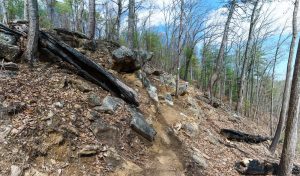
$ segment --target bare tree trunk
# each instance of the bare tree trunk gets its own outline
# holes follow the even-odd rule
[[[244,59],[241,72],[241,76],[239,84],[238,97],[238,99],[236,109],[238,114],[240,114],[242,110],[244,98],[244,93],[246,78],[246,74],[248,59],[248,55],[250,47],[251,41],[252,41],[254,28],[256,21],[257,18],[255,18],[256,12],[257,7],[260,0],[256,0],[256,1],[253,8],[251,16],[249,33],[248,34],[248,38],[244,55]]]
[[[294,54],[294,50],[297,36],[297,16],[299,5],[299,0],[296,0],[295,3],[293,15],[293,34],[291,43],[290,48],[288,61],[287,68],[286,78],[284,90],[283,95],[282,104],[279,119],[274,137],[270,146],[269,150],[273,153],[274,153],[277,145],[279,141],[281,132],[282,132],[284,123],[285,123],[286,115],[288,107],[288,104],[290,96],[290,88],[291,80],[292,62]]]
[[[179,25],[178,38],[177,49],[177,53],[176,58],[177,56],[176,64],[177,68],[176,79],[176,87],[175,96],[178,97],[179,81],[180,77],[179,79],[180,73],[180,58],[182,50],[182,46],[181,41],[183,30],[183,21],[184,5],[184,0],[180,0],[180,18]]]
[[[25,54],[27,59],[30,63],[32,67],[33,66],[33,62],[36,60],[37,56],[38,43],[39,31],[39,23],[38,18],[39,20],[38,13],[38,4],[37,0],[28,0],[29,18],[29,24],[28,41],[26,50]]]
[[[95,12],[96,14],[95,9],[95,0],[89,0],[89,18],[88,27],[89,25],[88,30],[88,37],[93,40],[95,36],[95,28],[96,23]]]
[[[7,25],[8,23],[8,18],[7,7],[6,0],[2,0],[2,4],[1,2],[3,13],[3,23]]]
[[[28,21],[29,17],[28,12],[28,0],[24,0],[24,12],[23,10],[24,14],[24,20],[27,21]]]
[[[122,0],[118,0],[117,4],[118,8],[116,23],[116,41],[119,41],[120,35],[121,19],[122,11],[123,9],[122,4]]]
[[[284,141],[283,148],[281,156],[280,164],[280,168],[279,175],[283,176],[290,175],[291,175],[292,171],[294,158],[295,156],[295,152],[297,141],[297,133],[298,117],[299,113],[300,91],[300,84],[299,80],[300,72],[300,46],[298,43],[298,49],[296,58],[295,63],[293,77],[292,81],[290,98],[289,105],[287,122]]]
[[[82,17],[83,19],[84,5],[84,0],[81,0],[80,3],[78,12],[76,22],[77,27],[76,25],[76,30],[80,32],[83,32],[83,22]]]
[[[228,15],[223,34],[223,36],[219,51],[214,70],[209,82],[208,89],[209,97],[212,101],[212,94],[213,88],[217,80],[219,79],[220,75],[220,70],[222,69],[222,65],[224,58],[225,53],[225,49],[227,42],[228,38],[229,28],[232,17],[235,10],[236,4],[236,0],[232,0],[230,6],[229,14]]]
[[[130,49],[133,49],[134,47],[134,34],[135,30],[134,32],[135,24],[135,0],[129,0],[129,4],[128,6],[129,10],[128,21],[128,34],[127,38],[128,40],[128,45]]]

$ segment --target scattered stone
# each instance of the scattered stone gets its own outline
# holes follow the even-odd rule
[[[22,174],[22,170],[19,166],[13,165],[11,167],[11,174],[9,175],[14,176],[21,176]]]
[[[145,50],[134,50],[133,53],[134,51],[135,59],[136,57],[138,61],[141,66],[145,65],[145,64],[151,60],[153,56],[153,52],[149,52]]]
[[[191,157],[193,161],[194,162],[199,166],[204,169],[208,167],[207,161],[206,160],[203,155],[199,150],[194,147],[191,150],[190,148]]]
[[[193,136],[193,137],[197,135],[199,133],[199,129],[198,125],[194,122],[190,123],[185,123],[182,127],[187,133],[189,136]]]
[[[60,127],[69,133],[74,134],[74,135],[79,136],[79,131],[76,129],[77,128],[71,125],[63,125]]]
[[[187,99],[188,107],[189,105],[189,111],[190,109],[197,118],[203,117],[202,116],[202,112],[196,100],[193,98],[189,96]]]
[[[138,110],[134,108],[130,108],[130,112],[132,117],[131,124],[130,124],[133,129],[134,130],[141,135],[150,141],[154,141],[154,136],[155,138],[156,133],[155,129],[150,126],[146,121],[144,117]]]
[[[102,102],[101,104],[101,100],[100,97],[93,93],[89,95],[88,98],[88,102],[91,106],[95,107],[96,106],[101,106]]]
[[[90,128],[93,133],[97,139],[103,143],[107,143],[108,145],[112,145],[116,143],[119,131],[118,128],[115,127],[110,125],[104,121],[100,118],[96,119],[92,123]]]
[[[160,76],[160,81],[161,83],[171,87],[173,88],[177,87],[176,86],[175,76],[166,74]]]
[[[88,92],[93,90],[93,88],[85,81],[78,79],[66,79],[65,82],[65,86],[70,84],[73,88],[77,88],[78,89],[82,92]]]
[[[8,106],[0,108],[0,114],[4,115],[2,114],[14,115],[21,112],[26,109],[26,104],[22,102],[13,102],[8,105]]]
[[[165,98],[166,103],[171,106],[173,106],[174,105],[172,95],[168,93],[167,93],[164,98]]]
[[[122,99],[115,97],[107,96],[103,99],[102,106],[97,106],[94,108],[93,109],[97,111],[106,113],[110,114],[114,114],[114,113],[118,107],[123,105],[124,103]]]
[[[55,102],[53,105],[54,107],[59,108],[63,108],[64,104],[65,103],[59,102]]]
[[[188,93],[188,84],[190,83],[186,82],[183,84],[179,84],[178,89],[178,95],[183,96],[187,93]],[[171,94],[174,95],[175,95],[176,91],[175,93],[175,89],[173,93]]]
[[[87,118],[92,121],[94,121],[99,118],[100,118],[100,117],[97,112],[98,111],[91,110],[93,111],[89,111],[87,114]]]
[[[147,89],[149,95],[151,99],[152,99],[156,102],[158,102],[157,88],[155,86],[149,85],[149,87]]]
[[[6,140],[5,139],[10,133],[12,129],[12,127],[10,126],[0,126],[0,143],[2,143]]]
[[[79,156],[91,156],[97,154],[98,150],[99,150],[99,146],[95,145],[85,145],[87,146],[83,146],[82,148],[78,153]]]

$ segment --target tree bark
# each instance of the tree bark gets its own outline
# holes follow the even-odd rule
[[[118,41],[119,41],[120,35],[121,21],[122,10],[123,10],[122,4],[122,0],[118,0],[118,5],[117,3],[118,7],[117,21],[116,32],[116,36],[117,34],[116,39]]]
[[[38,18],[39,20],[38,13],[38,4],[37,0],[28,0],[29,18],[29,27],[28,38],[27,47],[25,52],[27,60],[29,61],[32,66],[33,63],[37,57],[38,42],[39,32],[39,23]]]
[[[128,45],[130,49],[133,49],[134,47],[134,37],[135,15],[135,0],[129,0],[129,4],[128,6],[129,10],[128,21],[128,37],[127,35],[128,41]]]
[[[179,25],[178,38],[177,49],[177,53],[176,58],[177,56],[176,63],[177,70],[176,75],[176,85],[175,96],[178,97],[179,81],[180,77],[179,79],[180,73],[180,58],[182,50],[182,46],[181,42],[183,41],[181,41],[183,30],[183,23],[184,7],[184,0],[180,0],[180,18]]]
[[[283,148],[281,156],[280,167],[279,175],[285,176],[287,175],[291,175],[292,171],[293,163],[295,155],[295,151],[297,142],[297,133],[298,117],[299,113],[300,91],[300,84],[299,80],[300,72],[300,46],[298,43],[298,48],[295,63],[293,77],[292,81],[290,98],[289,105],[287,122],[284,141]]]
[[[279,141],[280,135],[282,131],[284,123],[285,123],[286,115],[288,107],[288,104],[290,96],[290,88],[291,80],[292,66],[292,62],[294,54],[294,50],[297,36],[298,35],[297,26],[297,16],[299,5],[299,0],[296,0],[295,3],[293,15],[293,19],[292,23],[293,27],[293,34],[291,43],[290,48],[288,61],[287,68],[286,78],[284,90],[283,95],[282,104],[279,119],[274,137],[274,139],[273,139],[269,149],[273,154]]]
[[[28,10],[28,0],[24,0],[24,20],[27,21],[28,21],[29,17]]]
[[[77,27],[76,25],[76,30],[80,32],[83,32],[83,22],[82,17],[83,19],[84,5],[84,0],[81,0],[80,3],[78,12],[76,22]]]
[[[256,0],[252,11],[250,23],[250,27],[248,35],[248,39],[246,44],[246,48],[245,50],[243,63],[241,73],[241,77],[239,82],[238,99],[236,109],[238,114],[240,114],[242,110],[244,98],[244,93],[246,78],[246,73],[248,62],[248,55],[250,47],[251,41],[252,41],[254,28],[256,21],[257,18],[255,18],[256,16],[256,11],[260,0]]]
[[[8,23],[8,18],[7,7],[6,0],[2,0],[2,4],[1,2],[3,13],[3,22],[6,26]]]
[[[95,15],[96,11],[95,13],[95,0],[89,0],[89,18],[88,27],[89,25],[88,32],[88,37],[92,40],[94,39],[95,35],[96,20]]]
[[[208,91],[210,99],[212,99],[213,88],[220,76],[220,70],[222,69],[222,65],[224,58],[225,53],[225,49],[227,42],[228,38],[229,28],[233,14],[235,10],[236,4],[236,0],[232,0],[230,6],[229,12],[225,26],[222,40],[216,61],[216,62],[213,73],[210,79],[210,81],[208,87]]]

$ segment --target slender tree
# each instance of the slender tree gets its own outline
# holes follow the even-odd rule
[[[6,0],[2,0],[1,4],[3,13],[3,23],[7,25],[8,23],[8,16],[7,7]]]
[[[37,57],[38,38],[39,32],[39,23],[38,18],[39,20],[38,13],[38,4],[37,0],[28,0],[29,20],[29,24],[28,41],[26,51],[25,53],[26,55],[27,60],[31,63],[31,67],[32,66]]]
[[[299,78],[300,74],[300,44],[299,42],[294,68],[293,77],[292,81],[290,98],[289,103],[288,115],[286,128],[284,142],[281,157],[280,164],[280,168],[279,175],[283,176],[290,175],[292,171],[294,158],[295,156],[295,152],[297,141],[297,130],[299,110],[300,94],[300,82]]]
[[[28,0],[24,0],[24,20],[27,21],[28,21],[29,18],[28,13]]]
[[[95,35],[96,20],[95,15],[96,11],[95,6],[95,0],[89,0],[89,15],[88,30],[88,36],[90,39],[94,39]]]
[[[129,7],[128,22],[128,35],[127,37],[128,41],[128,45],[130,49],[133,49],[134,47],[134,37],[135,21],[135,0],[129,0],[128,9]]]
[[[210,82],[208,86],[208,91],[210,99],[212,98],[212,94],[213,88],[216,82],[219,78],[221,69],[223,66],[222,64],[224,59],[225,53],[225,49],[227,42],[228,38],[229,28],[236,6],[236,0],[232,0],[229,4],[229,11],[227,19],[223,33],[222,41],[220,47],[214,70],[214,71],[210,79]]]
[[[238,99],[236,107],[237,113],[240,114],[242,110],[244,98],[245,85],[246,81],[246,72],[248,69],[249,55],[250,45],[252,41],[253,37],[253,32],[255,27],[256,21],[257,23],[258,18],[256,14],[258,13],[257,10],[260,0],[256,0],[254,3],[254,7],[253,7],[250,21],[250,25],[249,29],[248,38],[244,54],[244,58],[241,71],[241,76],[239,82]]]
[[[289,54],[287,68],[286,79],[284,89],[280,114],[279,119],[274,137],[270,146],[269,149],[273,154],[279,141],[280,137],[286,117],[286,113],[287,113],[290,91],[291,77],[292,69],[292,62],[294,54],[294,50],[297,36],[298,35],[297,26],[297,17],[299,5],[299,0],[296,0],[294,5],[293,18],[292,23],[293,29],[292,39],[291,41]]]

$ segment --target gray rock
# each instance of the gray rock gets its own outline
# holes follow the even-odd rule
[[[144,50],[134,50],[134,54],[138,61],[141,66],[146,65],[144,64],[148,62],[152,59],[153,55],[153,52],[148,52]]]
[[[117,71],[120,72],[133,72],[141,68],[141,66],[135,56],[134,52],[128,48],[124,47],[126,46],[121,46],[121,47],[117,49],[112,52],[113,60],[111,61],[112,67],[112,69]]]
[[[187,123],[182,126],[182,127],[187,133],[189,135],[194,137],[195,136],[199,133],[199,129],[198,125],[194,122],[190,123]]]
[[[22,170],[19,166],[13,165],[11,167],[11,172],[10,176],[21,176],[22,174]]]
[[[0,43],[12,45],[16,45],[17,44],[16,41],[16,37],[12,35],[9,35],[4,33],[0,33]]]
[[[99,146],[95,145],[85,145],[87,146],[83,146],[82,148],[78,153],[79,156],[91,156],[97,154],[97,153],[100,148]]]
[[[93,88],[86,82],[82,80],[78,79],[79,80],[73,79],[66,79],[65,81],[65,85],[69,85],[70,84],[73,88],[77,88],[78,89],[82,92],[88,92],[93,90]]]
[[[202,153],[197,149],[193,147],[194,148],[190,149],[191,157],[193,161],[194,162],[199,166],[204,169],[208,167],[208,165],[206,159],[204,158]]]
[[[98,140],[102,142],[100,143],[105,143],[111,146],[115,144],[116,143],[119,131],[118,128],[115,127],[110,125],[104,121],[100,118],[98,118],[91,123],[91,127],[90,128],[93,133]]]
[[[174,88],[176,87],[176,83],[175,76],[171,75],[170,75],[164,74],[166,75],[161,75],[160,77],[160,81],[161,83],[171,87]]]
[[[150,141],[154,141],[155,136],[157,132],[156,132],[154,128],[149,125],[146,121],[143,115],[135,108],[130,108],[130,111],[132,118],[130,125],[132,128],[134,130],[141,135]]]
[[[12,129],[12,127],[10,126],[0,126],[0,143],[2,143],[6,140],[5,139],[10,133]]]
[[[152,99],[156,102],[158,102],[157,88],[154,86],[150,85],[147,89],[147,91],[151,99]]]
[[[124,103],[124,101],[122,99],[114,97],[108,96],[107,96],[103,99],[102,106],[97,106],[93,109],[100,112],[102,112],[110,114],[114,114],[114,113],[118,107],[123,105]]]
[[[96,106],[101,106],[102,103],[100,97],[93,93],[89,95],[88,98],[88,102],[91,106],[95,107]]]
[[[64,104],[65,103],[59,102],[55,102],[53,105],[54,107],[59,108],[63,108]]]
[[[169,93],[168,92],[165,96],[165,99],[166,103],[170,105],[171,106],[173,106],[174,105],[172,95]]]
[[[187,82],[183,83],[185,84],[179,84],[178,89],[178,95],[182,96],[186,94],[188,91],[188,87],[189,83]],[[171,94],[175,95],[175,91]]]
[[[21,52],[20,48],[19,47],[14,45],[6,44],[0,42],[0,51],[1,49],[0,55],[0,59],[5,59],[7,61],[14,61],[20,56]]]

